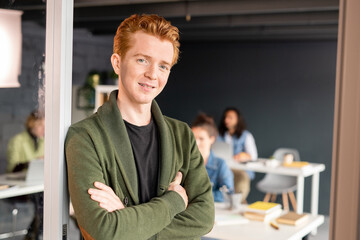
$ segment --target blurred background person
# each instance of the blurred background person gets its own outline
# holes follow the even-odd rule
[[[27,169],[30,161],[37,159],[44,159],[44,145],[45,123],[44,114],[39,111],[33,111],[27,118],[25,124],[25,129],[23,132],[19,133],[10,139],[7,150],[7,172],[18,172]],[[41,192],[22,197],[17,197],[15,201],[25,202],[29,201],[33,203],[35,208],[35,213],[32,221],[28,229],[28,232],[24,239],[27,240],[37,240],[42,239],[43,225],[43,193]]]
[[[233,107],[229,107],[224,110],[219,127],[219,135],[217,139],[219,141],[223,141],[233,146],[233,157],[235,161],[240,162],[245,162],[258,159],[257,149],[253,135],[246,129],[246,124],[244,119],[239,110]],[[245,201],[247,196],[250,191],[250,181],[255,178],[255,173],[251,171],[233,170],[235,187],[235,192],[241,192],[243,195],[242,201]]]
[[[217,129],[213,118],[206,115],[202,113],[198,115],[192,124],[192,130],[194,134],[197,145],[202,156],[204,160],[204,163],[212,185],[212,189],[215,202],[223,202],[223,196],[220,188],[226,186],[227,190],[232,193],[234,189],[234,180],[232,172],[224,160],[215,156],[211,149],[211,145],[215,142],[217,134]]]
[[[27,168],[28,162],[35,159],[43,159],[44,155],[44,141],[45,125],[44,114],[38,111],[33,111],[27,118],[25,125],[26,129],[22,132],[16,135],[10,139],[7,150],[7,165],[6,172],[13,172],[20,171]]]

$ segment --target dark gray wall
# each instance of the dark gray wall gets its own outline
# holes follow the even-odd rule
[[[164,114],[190,123],[201,110],[213,116],[219,122],[224,107],[235,106],[239,108],[245,117],[249,130],[253,133],[258,147],[259,157],[270,157],[275,149],[281,147],[289,147],[299,149],[301,160],[326,164],[326,170],[320,176],[320,201],[319,212],[323,214],[329,214],[333,119],[337,41],[324,41],[300,42],[293,41],[289,42],[217,42],[211,43],[189,42],[181,44],[181,60],[173,69],[167,86],[164,91],[157,99]],[[264,174],[257,174],[256,178],[252,183],[252,191],[248,198],[249,202],[262,199],[264,195],[255,190],[255,183],[262,178]],[[311,181],[307,177],[305,183],[305,211],[310,211]]]

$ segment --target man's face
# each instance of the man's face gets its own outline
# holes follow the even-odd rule
[[[160,39],[151,35],[138,31],[131,36],[131,46],[124,57],[120,58],[118,72],[114,71],[119,75],[119,95],[121,94],[131,104],[149,104],[162,91],[166,84],[169,76],[173,57],[173,44],[169,41]]]

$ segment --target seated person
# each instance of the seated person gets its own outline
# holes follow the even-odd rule
[[[246,125],[243,117],[238,109],[232,107],[226,109],[223,114],[219,128],[219,135],[217,140],[226,142],[233,146],[234,160],[238,162],[244,162],[254,160],[256,160],[258,156],[257,149],[253,135],[246,129]],[[251,171],[234,170],[234,176],[235,192],[241,192],[243,195],[242,201],[245,201],[250,191],[250,181],[255,178],[255,173]]]
[[[26,130],[16,135],[10,139],[7,150],[7,167],[6,171],[9,172],[21,171],[23,169],[27,167],[28,162],[34,159],[38,159],[43,158],[44,154],[44,134],[45,130],[44,125],[44,115],[38,111],[33,111],[28,117],[25,124]]]
[[[219,189],[225,186],[229,192],[233,192],[234,187],[234,183],[233,174],[228,166],[224,160],[215,156],[211,150],[211,145],[216,141],[217,130],[213,118],[210,117],[204,114],[199,114],[192,124],[192,130],[194,134],[196,141],[197,145],[204,160],[205,166],[211,182],[214,199],[215,202],[223,202],[223,197],[222,193]]]
[[[44,121],[45,123],[44,114],[38,111],[33,111],[27,118],[25,125],[26,130],[16,135],[10,139],[7,150],[7,172],[16,172],[27,169],[29,161],[36,159],[44,159],[44,138],[45,128]],[[42,235],[43,207],[43,193],[37,193],[29,196],[30,200],[35,204],[35,214],[32,222],[25,237],[26,240],[31,239],[38,239]],[[24,200],[22,197],[16,199],[19,201],[28,200],[27,196]]]

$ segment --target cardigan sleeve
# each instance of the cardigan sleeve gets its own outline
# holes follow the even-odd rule
[[[195,139],[191,131],[190,136],[191,151],[190,156],[189,167],[183,183],[183,186],[186,190],[188,196],[189,202],[186,210],[176,215],[169,225],[158,234],[158,239],[198,239],[209,232],[212,228],[214,224],[214,203],[211,184],[201,155],[197,147]]]
[[[71,200],[73,204],[77,220],[81,229],[87,233],[89,239],[113,240],[114,239],[149,239],[174,221],[174,217],[179,213],[185,211],[185,205],[183,200],[179,194],[172,191],[168,191],[160,197],[153,198],[150,202],[134,206],[127,207],[110,213],[100,207],[96,201],[91,200],[87,190],[93,186],[93,182],[98,181],[105,183],[104,169],[100,162],[93,142],[86,130],[82,131],[78,129],[70,128],[67,137],[65,145],[68,174],[68,183]]]

